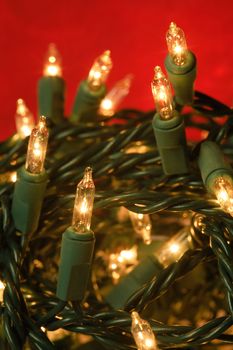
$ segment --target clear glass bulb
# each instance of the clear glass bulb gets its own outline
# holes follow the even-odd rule
[[[74,207],[73,214],[72,225],[74,229],[77,233],[84,233],[90,230],[91,221],[95,191],[95,186],[92,177],[92,169],[88,166],[85,170],[83,178],[78,184],[76,194]]]
[[[133,311],[131,315],[132,319],[132,323],[131,330],[133,336],[138,349],[139,350],[158,350],[157,343],[154,334],[150,325],[147,321],[142,319],[136,311]]]
[[[49,134],[46,125],[46,119],[43,115],[39,118],[39,122],[37,126],[32,130],[29,141],[28,146],[26,161],[25,167],[27,171],[33,174],[39,174],[43,171],[44,167],[44,162],[46,154],[48,139]]]
[[[186,251],[192,248],[192,241],[190,233],[190,230],[187,228],[185,228],[181,230],[174,236],[169,240],[162,245],[155,253],[155,255],[159,262],[165,267],[169,266],[172,263],[178,260],[183,256]]]
[[[127,75],[126,77],[116,83],[115,85],[107,94],[103,99],[100,104],[99,110],[99,114],[103,115],[104,116],[110,116],[114,115],[118,106],[128,94],[130,89],[133,77],[132,75]]]
[[[0,300],[1,304],[3,301],[3,297],[5,288],[5,284],[0,280]]]
[[[129,210],[129,215],[135,232],[143,239],[144,243],[148,245],[151,244],[152,240],[151,234],[152,228],[150,217],[148,214],[137,213],[130,211]]]
[[[219,204],[223,210],[233,216],[233,181],[232,177],[226,174],[227,175],[218,176],[214,182],[213,187],[212,189],[216,196],[219,203]]]
[[[168,80],[163,73],[160,67],[158,66],[157,65],[154,69],[155,74],[153,80],[151,84],[152,90],[152,92],[156,106],[157,111],[162,119],[165,120],[172,119],[174,110],[173,105],[173,99],[170,84]]]
[[[25,103],[23,99],[18,99],[16,103],[16,110],[15,119],[17,132],[19,136],[23,139],[30,135],[32,130],[33,129],[35,124],[33,115],[28,108]]]
[[[47,54],[45,58],[44,66],[43,75],[49,77],[47,76],[56,77],[61,77],[62,75],[62,67],[61,63],[62,61],[61,56],[58,50],[57,49],[55,44],[50,44],[49,47]]]
[[[169,53],[172,58],[173,61],[176,65],[181,66],[185,63],[187,58],[188,50],[186,42],[185,35],[182,29],[177,26],[174,22],[171,22],[169,29],[167,32],[166,37],[167,45]]]
[[[110,55],[110,50],[107,50],[95,60],[93,65],[89,73],[87,80],[88,85],[91,90],[98,90],[103,84],[107,79],[110,72],[112,68],[112,61]]]

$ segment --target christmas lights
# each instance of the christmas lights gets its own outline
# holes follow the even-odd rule
[[[168,175],[187,173],[189,170],[187,158],[187,150],[183,119],[174,108],[172,98],[170,84],[159,66],[156,66],[154,78],[151,85],[153,95],[157,109],[157,112],[154,117],[152,124],[158,148],[161,158],[164,173]]]
[[[85,121],[89,121],[91,116],[97,112],[101,101],[105,95],[106,91],[105,82],[111,70],[112,66],[112,61],[110,55],[110,51],[108,50],[101,55],[96,59],[89,73],[87,80],[83,80],[80,84],[78,88],[73,107],[72,113],[71,120],[75,122],[79,120]]]
[[[175,93],[175,100],[177,104],[183,106],[187,104],[192,104],[193,100],[193,95],[194,91],[193,87],[196,76],[196,59],[194,55],[191,51],[187,49],[187,46],[184,33],[182,29],[177,26],[174,22],[172,22],[167,33],[166,39],[169,53],[166,58],[165,62],[165,66],[167,71],[168,77],[174,89]]]
[[[198,161],[203,181],[207,189],[211,194],[215,195],[222,209],[226,212],[233,216],[233,172],[230,166],[225,162],[224,156],[219,147],[215,142],[207,141],[202,143],[201,147]]]
[[[117,309],[122,309],[125,305],[130,296],[155,277],[159,275],[162,269],[166,267],[172,263],[180,259],[187,250],[192,248],[192,242],[189,228],[185,228],[181,230],[169,240],[164,243],[151,254],[142,259],[139,263],[133,270],[129,272],[127,276],[123,277],[116,286],[112,288],[112,289],[106,297],[106,301],[113,307]]]
[[[23,99],[19,99],[17,100],[16,109],[15,119],[16,123],[16,129],[18,134],[22,139],[30,135],[32,130],[34,126],[34,119],[32,113],[30,112]]]
[[[65,83],[62,74],[61,57],[59,53],[54,44],[50,44],[47,54],[45,58],[43,73],[43,77],[39,80],[38,85],[38,95],[39,115],[45,115],[50,119],[56,124],[62,122],[64,119],[64,105]]]
[[[133,311],[131,315],[132,319],[132,323],[131,330],[133,336],[138,349],[139,350],[158,350],[157,343],[153,332],[150,325],[147,321],[143,320],[136,311]]]
[[[116,109],[123,99],[128,95],[132,81],[133,76],[128,74],[125,78],[116,83],[114,87],[108,92],[101,102],[100,105],[98,112],[101,115],[109,117],[113,115],[116,111]]]
[[[12,205],[12,214],[15,226],[21,233],[33,233],[37,228],[44,195],[47,183],[47,175],[44,169],[44,162],[46,154],[48,138],[48,132],[45,121],[45,117],[40,117],[39,123],[32,131],[29,139],[28,148],[25,166],[19,169],[15,186]]]
[[[84,297],[90,274],[95,241],[94,234],[90,229],[92,211],[95,189],[92,177],[92,170],[89,166],[85,170],[83,179],[78,183],[73,213],[72,226],[66,229],[62,237],[61,256],[60,260],[57,287],[57,297],[64,301],[82,301]]]

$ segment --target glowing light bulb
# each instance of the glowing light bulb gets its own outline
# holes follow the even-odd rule
[[[3,296],[5,288],[5,284],[0,280],[0,301],[2,304],[3,300]]]
[[[98,90],[103,84],[106,80],[109,74],[112,67],[112,61],[110,56],[110,52],[111,51],[107,50],[95,60],[93,65],[89,73],[89,75],[87,81],[88,85],[91,90]]]
[[[49,47],[45,60],[43,74],[45,76],[57,77],[61,77],[62,75],[61,56],[56,47],[55,44],[50,44]]]
[[[116,83],[114,87],[110,90],[101,102],[99,110],[99,114],[103,115],[104,116],[113,116],[118,106],[127,95],[128,95],[132,81],[133,77],[132,75],[127,75],[125,78]]]
[[[129,215],[135,232],[142,238],[145,244],[151,244],[152,240],[151,234],[152,228],[150,217],[148,214],[137,213],[130,211],[129,210]]]
[[[131,315],[132,319],[132,323],[131,330],[133,336],[138,349],[139,350],[158,350],[158,348],[156,340],[154,334],[150,325],[146,320],[142,319],[136,311],[133,311]]]
[[[171,88],[168,80],[163,73],[160,67],[156,66],[154,70],[155,73],[154,78],[151,84],[152,89],[152,93],[155,101],[157,111],[162,119],[165,120],[171,119],[173,116],[173,110],[174,112],[173,103],[173,99],[171,91]]]
[[[219,176],[214,181],[212,189],[218,200],[219,204],[223,210],[233,216],[233,181],[232,177],[226,174],[225,175]]]
[[[169,53],[172,58],[173,61],[176,65],[181,66],[186,62],[188,51],[186,42],[185,35],[182,29],[177,26],[174,22],[171,22],[169,29],[166,36],[167,45]]]
[[[39,174],[43,171],[44,167],[44,162],[46,154],[48,139],[49,134],[46,125],[46,118],[43,116],[41,116],[38,125],[32,130],[29,141],[28,146],[26,161],[25,167],[27,171],[33,174]]]
[[[92,170],[89,166],[85,170],[83,178],[78,184],[77,189],[73,213],[72,225],[75,231],[79,233],[84,233],[90,229],[91,220],[94,198],[95,192],[95,188],[94,183],[92,177]]]
[[[16,105],[16,112],[15,117],[16,127],[18,135],[22,138],[24,138],[30,135],[33,128],[35,124],[34,121],[33,115],[28,108],[25,103],[23,99],[18,99]]]
[[[189,229],[185,228],[181,230],[176,234],[176,235],[162,245],[155,254],[159,262],[165,267],[166,267],[172,263],[180,259],[187,250],[192,248],[192,242],[190,233]]]
[[[137,259],[137,248],[138,247],[134,246],[130,249],[124,249],[122,250],[118,253],[113,253],[109,255],[108,268],[111,274],[113,281],[114,285],[118,282],[119,278],[126,274],[129,266],[133,266],[137,264],[138,260]]]

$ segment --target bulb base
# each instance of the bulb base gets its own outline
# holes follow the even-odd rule
[[[54,77],[48,76],[50,77],[43,77],[39,80],[38,85],[38,97],[39,115],[43,115],[50,119],[53,123],[58,124],[64,121],[64,106],[65,84],[64,79],[59,77]]]
[[[177,111],[174,111],[174,115],[172,119],[166,120],[162,120],[159,114],[157,112],[155,115],[152,122],[153,129],[159,153],[161,157],[162,164],[163,170],[166,175],[171,175],[188,173],[189,171],[187,152],[187,147],[186,142],[185,131],[183,118],[179,115]]]
[[[224,159],[224,155],[221,150],[219,146],[214,142],[210,141],[206,141],[201,144],[199,156],[198,161],[199,169],[200,169],[203,182],[210,193],[214,193],[213,190],[213,182],[217,179],[215,177],[228,175],[233,176],[233,172],[229,164],[226,163]]]
[[[127,301],[131,296],[134,293],[141,288],[144,284],[148,282],[153,278],[161,271],[162,267],[159,263],[155,256],[151,255],[144,259],[126,276],[120,281],[118,285],[115,286],[105,298],[110,306],[116,309],[123,309]]]
[[[12,210],[12,214],[14,221],[15,226],[17,230],[24,234],[32,233],[35,232],[38,226],[45,190],[47,185],[48,177],[46,172],[44,171],[40,174],[32,174],[26,171],[25,167],[21,167],[17,173],[17,181],[16,181],[13,195]]]
[[[61,253],[56,294],[58,298],[64,301],[82,301],[84,298],[87,286],[89,280],[91,267],[94,248],[95,240],[94,233],[90,230],[85,233],[79,233],[75,232],[73,228],[69,227],[63,234],[62,238]]]
[[[175,100],[178,104],[182,106],[187,105],[191,105],[193,101],[194,93],[194,83],[196,76],[196,58],[194,54],[189,50],[188,53],[185,64],[179,66],[174,63],[170,55],[168,54],[165,60],[165,66],[169,80],[174,88],[175,94]]]
[[[97,112],[101,101],[104,97],[106,93],[106,86],[102,85],[98,90],[94,91],[90,90],[90,89],[86,80],[85,80],[80,83],[80,84],[78,88],[74,103],[71,117],[71,121],[73,122],[82,121],[84,122],[93,121],[93,115],[97,115]]]

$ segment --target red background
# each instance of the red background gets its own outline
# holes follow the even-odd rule
[[[1,50],[0,61],[0,95],[1,99],[0,134],[1,139],[11,134],[15,129],[14,123],[15,103],[19,97],[23,98],[35,115],[37,110],[36,87],[37,81],[41,74],[44,56],[50,42],[55,42],[63,58],[63,68],[64,76],[67,82],[66,103],[66,113],[69,113],[74,97],[78,81],[86,76],[91,65],[96,56],[106,49],[111,49],[114,66],[111,76],[108,82],[109,86],[128,73],[133,73],[135,77],[133,86],[130,94],[124,102],[124,106],[146,109],[154,108],[150,87],[150,83],[155,65],[162,65],[166,53],[165,34],[169,24],[173,19],[185,32],[188,45],[196,55],[198,59],[198,76],[196,84],[196,88],[231,105],[233,98],[233,4],[232,0],[190,0],[183,1],[129,0],[104,1],[78,0],[57,1],[47,0],[34,1],[30,0],[0,0],[0,46]]]

